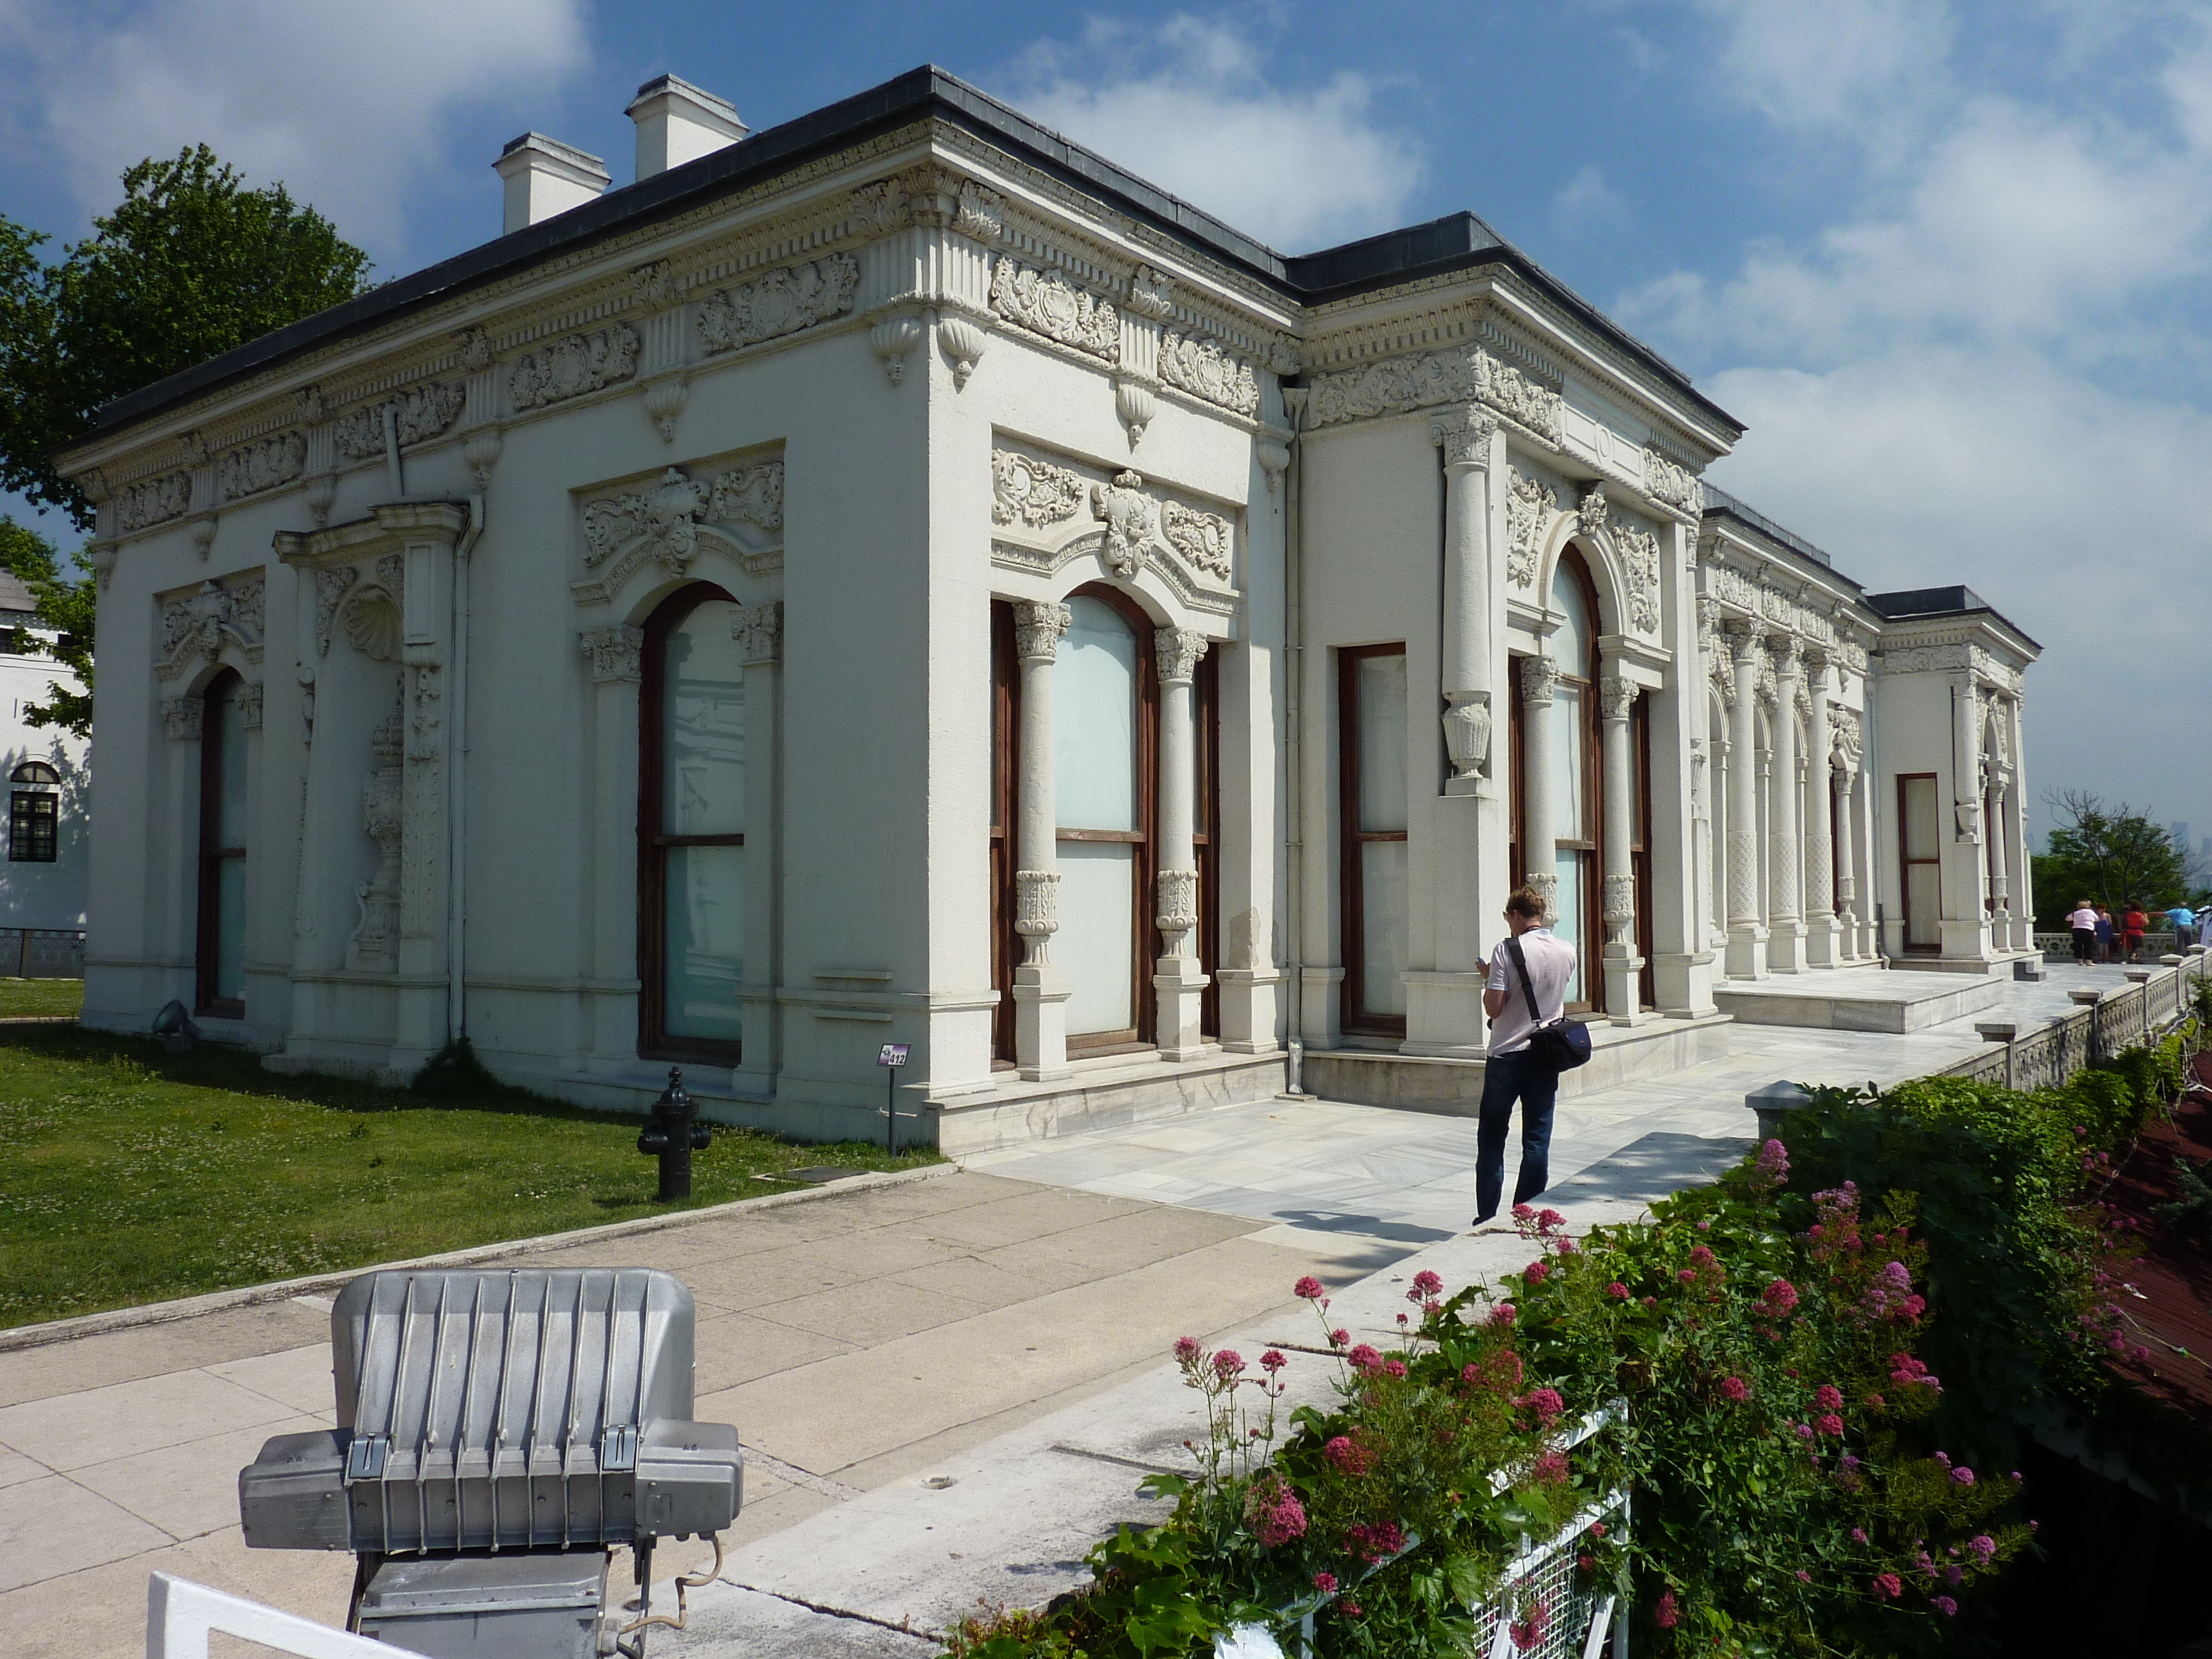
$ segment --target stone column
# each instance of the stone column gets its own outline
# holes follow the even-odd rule
[[[1543,897],[1547,925],[1555,919],[1557,890],[1555,820],[1552,769],[1551,731],[1559,665],[1550,655],[1522,657],[1520,670],[1524,714],[1523,848],[1524,882]]]
[[[162,724],[169,746],[166,758],[164,819],[167,827],[167,921],[158,937],[157,958],[163,970],[160,977],[173,996],[191,1008],[197,1001],[197,907],[199,846],[199,785],[204,703],[201,697],[187,696],[161,700]]]
[[[1800,842],[1798,804],[1799,776],[1796,695],[1802,680],[1801,643],[1794,635],[1778,632],[1771,644],[1776,674],[1772,793],[1770,808],[1768,961],[1775,973],[1796,973],[1805,970],[1805,928],[1801,919],[1801,866],[1805,850]]]
[[[1489,775],[1492,720],[1490,699],[1489,465],[1497,420],[1487,412],[1472,405],[1443,413],[1431,425],[1431,438],[1443,450],[1445,484],[1440,671],[1443,727],[1452,775],[1446,786],[1446,793],[1479,793]]]
[[[776,1091],[780,1068],[781,891],[778,802],[781,799],[780,695],[783,604],[771,601],[739,608],[731,624],[744,668],[745,765],[743,955],[743,982],[740,987],[742,1050],[732,1081],[740,1093],[772,1097]]]
[[[1952,685],[1954,836],[1942,862],[1942,957],[1967,962],[1990,960],[1990,917],[1986,903],[1990,869],[1982,849],[1984,776],[1981,748],[1980,702],[1971,668],[1957,676]]]
[[[1729,631],[1735,682],[1727,774],[1728,940],[1725,967],[1730,978],[1759,978],[1765,976],[1767,934],[1760,908],[1758,803],[1756,797],[1756,715],[1761,637],[1756,624],[1735,623]]]
[[[1156,664],[1160,685],[1156,921],[1163,934],[1163,950],[1153,979],[1158,1001],[1158,1044],[1164,1060],[1190,1060],[1206,1053],[1200,1030],[1201,995],[1208,982],[1193,945],[1200,918],[1194,837],[1195,771],[1194,751],[1193,678],[1208,642],[1195,631],[1164,627],[1156,632]]]
[[[2022,902],[2014,906],[2011,945],[2014,950],[2034,950],[2031,854],[2027,837],[2024,776],[2025,759],[2021,702],[2017,694],[2004,698],[2001,707],[2008,728],[2012,763],[2006,815],[2000,831],[2007,837],[2008,861],[2023,885]]]
[[[1840,931],[1839,959],[1856,957],[1861,952],[1856,905],[1856,898],[1852,829],[1856,769],[1847,756],[1844,760],[1841,781],[1844,811],[1834,817],[1835,860],[1839,873],[1839,885],[1834,899]]]
[[[642,629],[621,624],[580,630],[579,641],[590,678],[591,854],[586,867],[590,890],[587,1050],[597,1066],[614,1072],[633,1061],[639,1040],[639,980],[637,780],[640,760]]]
[[[1694,951],[1702,957],[1708,950],[1712,930],[1711,886],[1711,861],[1710,764],[1707,738],[1693,738],[1689,740],[1691,771],[1691,875],[1695,933]]]
[[[1598,688],[1601,715],[1604,848],[1602,884],[1605,942],[1602,951],[1606,1007],[1612,1024],[1633,1024],[1638,1012],[1638,977],[1644,961],[1637,952],[1635,894],[1631,848],[1633,829],[1630,713],[1639,690],[1636,684],[1615,673],[1601,678]]]
[[[1014,611],[1021,697],[1018,741],[1016,930],[1024,939],[1024,959],[1013,969],[1017,1061],[1022,1078],[1034,1081],[1060,1075],[1066,1070],[1065,1006],[1071,990],[1064,975],[1048,959],[1048,940],[1057,928],[1056,810],[1054,769],[1053,675],[1058,645],[1073,620],[1069,608],[1061,604],[1023,602]]]
[[[1989,854],[1989,872],[1994,947],[2002,951],[2011,944],[2011,914],[2008,888],[2008,837],[2007,828],[2012,788],[2011,775],[2001,767],[1992,773],[1985,815]]]
[[[1806,818],[1804,841],[1806,950],[1807,965],[1820,969],[1837,965],[1840,951],[1832,888],[1833,800],[1832,741],[1828,700],[1832,686],[1830,662],[1826,653],[1814,649],[1805,653],[1809,708],[1806,775]]]

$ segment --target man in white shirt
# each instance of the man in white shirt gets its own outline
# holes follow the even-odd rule
[[[1478,1227],[1496,1215],[1502,1194],[1504,1142],[1516,1102],[1522,1109],[1522,1145],[1514,1201],[1522,1204],[1545,1190],[1559,1073],[1528,1052],[1529,1039],[1537,1026],[1561,1018],[1565,994],[1577,967],[1577,950],[1543,924],[1543,901],[1533,889],[1517,889],[1507,901],[1504,917],[1528,971],[1524,982],[1511,943],[1501,942],[1492,953],[1483,1003],[1491,1023],[1483,1095],[1480,1109],[1477,1172]],[[1535,1009],[1532,1018],[1528,991],[1533,988]]]

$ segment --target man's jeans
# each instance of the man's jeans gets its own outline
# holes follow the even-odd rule
[[[1503,1182],[1504,1144],[1514,1105],[1517,1100],[1522,1106],[1522,1154],[1513,1201],[1521,1204],[1542,1193],[1548,1184],[1548,1149],[1553,1121],[1559,1074],[1553,1067],[1539,1062],[1526,1050],[1491,1056],[1486,1061],[1484,1091],[1480,1110],[1476,1182],[1479,1221],[1489,1219],[1498,1209]]]

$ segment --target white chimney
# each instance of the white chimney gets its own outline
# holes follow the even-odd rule
[[[626,111],[636,125],[636,178],[641,180],[720,149],[745,137],[749,132],[733,105],[674,76],[667,74],[642,84]]]
[[[503,234],[513,233],[595,199],[610,186],[612,179],[599,158],[532,131],[508,143],[494,167],[504,182]]]

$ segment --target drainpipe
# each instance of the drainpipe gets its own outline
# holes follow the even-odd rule
[[[1302,1072],[1304,1046],[1303,1037],[1304,915],[1303,696],[1304,660],[1302,527],[1302,416],[1308,393],[1305,388],[1283,388],[1283,400],[1291,434],[1285,484],[1285,598],[1286,908],[1285,945],[1288,960],[1286,1093],[1304,1095]]]
[[[447,898],[448,1000],[448,1042],[465,1037],[465,907],[466,763],[468,751],[467,692],[470,559],[485,525],[486,497],[481,493],[468,496],[469,521],[456,546],[453,589],[453,668],[448,691],[452,734],[448,770],[448,895]]]
[[[405,497],[403,465],[397,426],[397,402],[387,402],[383,407],[382,420],[390,495],[394,501],[404,501]]]

